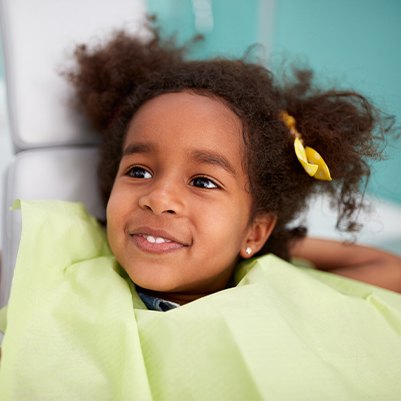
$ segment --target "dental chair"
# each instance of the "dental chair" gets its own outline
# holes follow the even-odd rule
[[[105,37],[112,29],[121,28],[137,31],[145,15],[145,0],[0,0],[0,19],[5,67],[10,130],[15,156],[6,173],[3,186],[2,263],[0,274],[0,306],[7,304],[20,237],[21,222],[19,212],[8,210],[15,199],[51,199],[83,202],[91,213],[100,219],[104,219],[104,208],[97,188],[97,137],[73,106],[73,90],[59,72],[66,70],[72,61],[72,53],[76,45]],[[364,216],[360,219],[369,225],[359,238],[362,243],[374,245],[401,254],[401,234],[399,226],[401,219],[401,206],[375,199],[376,212],[372,215]],[[330,211],[327,199],[318,199],[312,206],[308,219],[311,235],[342,240],[342,236],[335,232],[335,215]]]
[[[76,45],[103,38],[114,29],[121,28],[136,32],[145,16],[145,5],[143,0],[0,0],[0,18],[10,132],[15,156],[5,175],[3,187],[2,257],[0,276],[0,306],[7,304],[20,236],[21,224],[19,211],[9,211],[14,199],[53,199],[83,202],[91,213],[99,218],[104,218],[104,210],[98,190],[96,173],[97,167],[97,136],[74,108],[72,89],[60,73],[71,65],[73,51]]]

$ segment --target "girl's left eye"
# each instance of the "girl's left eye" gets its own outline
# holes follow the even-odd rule
[[[128,170],[127,174],[129,177],[143,179],[148,179],[152,178],[152,175],[149,171],[142,167],[136,166],[134,166]]]
[[[216,189],[220,187],[215,183],[215,182],[210,179],[206,177],[196,177],[191,181],[191,185],[196,187],[208,189]]]

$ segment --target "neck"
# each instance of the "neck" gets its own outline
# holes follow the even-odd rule
[[[231,278],[220,287],[207,286],[203,286],[210,291],[201,292],[191,291],[181,291],[177,292],[171,291],[158,291],[141,287],[136,285],[140,290],[142,292],[155,297],[168,301],[183,305],[201,298],[231,287],[235,286],[233,277],[229,277]]]
[[[143,288],[140,288],[142,292],[161,299],[176,303],[180,305],[183,305],[205,296],[210,295],[209,293],[200,294],[186,293],[163,292],[155,291]]]
[[[170,292],[163,292],[155,291],[139,287],[142,292],[161,299],[176,303],[180,305],[183,305],[196,300],[205,296],[211,295],[214,292],[202,293],[186,293],[178,292],[180,293]]]

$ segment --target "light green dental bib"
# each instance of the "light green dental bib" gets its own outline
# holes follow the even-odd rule
[[[401,295],[325,273],[299,269],[271,255],[244,264],[237,269],[238,285],[165,313],[146,310],[110,252],[103,231],[79,204],[42,201],[38,202],[21,202],[23,228],[15,275],[7,313],[7,327],[2,349],[0,373],[0,400],[80,400],[84,401],[121,400],[169,400],[174,401],[211,400],[309,400],[401,400]]]

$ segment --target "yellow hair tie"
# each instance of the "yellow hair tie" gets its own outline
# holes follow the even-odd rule
[[[296,128],[296,123],[295,118],[290,115],[286,112],[281,112],[281,118],[294,137],[294,147],[296,155],[298,159],[302,165],[304,169],[308,174],[316,179],[321,180],[330,181],[332,180],[329,169],[327,165],[323,159],[317,151],[310,147],[304,147],[303,142],[301,135]]]

